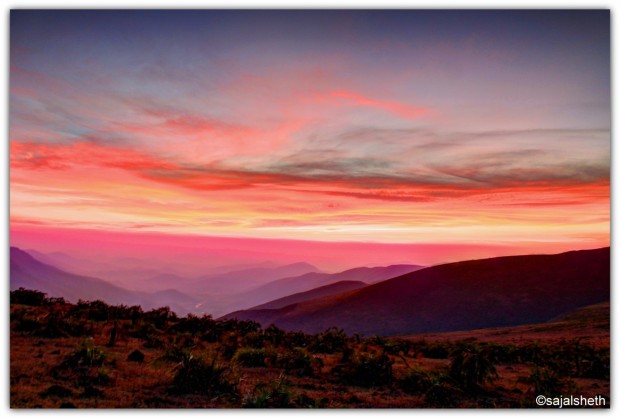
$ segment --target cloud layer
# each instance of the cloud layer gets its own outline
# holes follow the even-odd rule
[[[610,149],[608,50],[603,15],[586,13],[580,27],[561,12],[533,14],[513,12],[482,17],[473,12],[461,16],[457,25],[445,26],[455,17],[448,13],[275,13],[205,12],[193,17],[183,13],[134,15],[120,12],[91,13],[18,11],[12,13],[10,108],[11,220],[14,225],[39,225],[245,237],[342,241],[496,244],[548,242],[559,248],[605,244],[608,240]]]

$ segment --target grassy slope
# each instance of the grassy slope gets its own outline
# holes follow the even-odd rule
[[[120,340],[115,347],[105,347],[110,326],[93,324],[93,343],[105,352],[107,361],[114,361],[114,366],[105,367],[112,382],[100,387],[104,393],[99,397],[80,397],[81,389],[64,380],[54,380],[49,371],[82,344],[84,338],[74,337],[50,339],[34,337],[11,331],[10,386],[12,408],[37,407],[56,408],[66,402],[78,407],[101,408],[169,407],[184,408],[211,407],[239,407],[238,401],[195,395],[175,395],[168,391],[175,372],[175,364],[158,360],[164,353],[162,349],[145,348],[141,340],[132,338]],[[576,337],[591,338],[609,344],[609,303],[603,303],[571,312],[552,322],[537,325],[410,336],[405,338],[415,341],[424,340],[511,342],[526,344],[530,341],[552,344],[560,339],[571,339]],[[310,397],[323,407],[427,407],[423,394],[405,394],[396,387],[366,388],[344,385],[334,380],[330,370],[338,362],[339,354],[329,355],[321,354],[323,365],[314,378],[288,376],[288,391],[297,396]],[[497,365],[499,379],[486,387],[500,402],[499,407],[518,407],[523,401],[532,404],[531,388],[521,380],[530,373],[531,365],[525,364]],[[259,383],[277,382],[283,371],[272,368],[236,368],[241,380],[240,394],[247,394]],[[432,372],[448,368],[449,360],[424,358],[418,355],[408,359],[408,366],[395,356],[393,370],[396,378],[403,376],[410,367]],[[610,380],[575,378],[575,391],[588,397],[603,394],[609,397]],[[75,393],[70,397],[41,396],[52,385],[61,385]],[[126,361],[127,356],[135,349],[139,349],[147,356],[143,364]],[[212,350],[213,344],[201,343],[191,349],[197,355]],[[38,309],[22,306],[11,306],[12,319],[20,311]],[[480,407],[477,400],[464,400],[460,407]]]

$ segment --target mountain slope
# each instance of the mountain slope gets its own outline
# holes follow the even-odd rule
[[[203,277],[198,280],[193,282],[188,288],[200,293],[217,294],[234,294],[243,292],[281,278],[305,274],[309,272],[318,271],[318,268],[308,263],[301,262],[277,267],[261,267],[238,270],[215,275],[211,275]]]
[[[97,278],[73,274],[41,262],[28,253],[16,247],[10,247],[10,289],[14,290],[21,287],[41,291],[52,297],[62,297],[71,302],[76,303],[79,299],[86,300],[102,300],[109,304],[123,304],[132,305],[137,304],[146,309],[167,305],[174,311],[180,314],[185,314],[196,304],[196,300],[177,291],[167,291],[155,293],[149,293],[135,292],[119,287]]]
[[[288,306],[288,305],[336,294],[361,288],[369,285],[360,281],[341,281],[336,283],[316,288],[306,292],[298,293],[269,302],[252,308],[252,310],[263,309],[276,309]]]
[[[317,332],[332,326],[342,327],[348,333],[389,335],[464,330],[544,322],[576,308],[608,300],[610,293],[610,248],[576,251],[555,255],[538,255],[503,257],[454,263],[431,267],[350,292],[290,305],[279,309],[251,310],[234,313],[234,318],[257,321],[265,325],[272,323],[289,330],[303,330],[307,332]]]
[[[424,267],[416,265],[392,265],[383,267],[365,267],[355,268],[334,274],[314,272],[307,273],[299,276],[283,278],[269,283],[253,289],[245,294],[239,300],[244,303],[238,308],[250,307],[294,294],[309,291],[313,289],[343,281],[359,281],[367,284],[371,284],[392,278],[424,268]]]
[[[415,341],[454,341],[468,339],[474,339],[479,342],[509,343],[520,344],[527,342],[543,341],[547,343],[554,341],[569,341],[577,338],[581,342],[590,344],[596,347],[608,347],[610,339],[610,303],[608,301],[578,308],[546,322],[523,325],[460,331],[417,334],[400,336],[400,338]]]

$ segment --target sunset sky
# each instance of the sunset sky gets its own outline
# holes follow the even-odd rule
[[[167,243],[221,244],[220,238],[238,238],[221,246],[264,243],[276,253],[296,247],[295,260],[319,247],[313,261],[333,267],[358,264],[395,262],[432,263],[474,257],[592,248],[609,245],[610,195],[610,30],[607,11],[34,11],[11,11],[10,72],[10,206],[11,244],[55,250],[76,250],[97,237],[119,252],[131,252],[118,244],[132,235],[157,247]]]

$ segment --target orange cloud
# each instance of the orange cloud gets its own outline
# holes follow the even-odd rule
[[[82,142],[64,144],[28,143],[13,141],[10,147],[10,160],[12,168],[36,169],[42,167],[61,169],[73,166],[100,166],[113,167],[128,170],[147,170],[162,169],[171,170],[178,167],[164,160],[155,158],[127,147],[105,146],[96,143]]]

